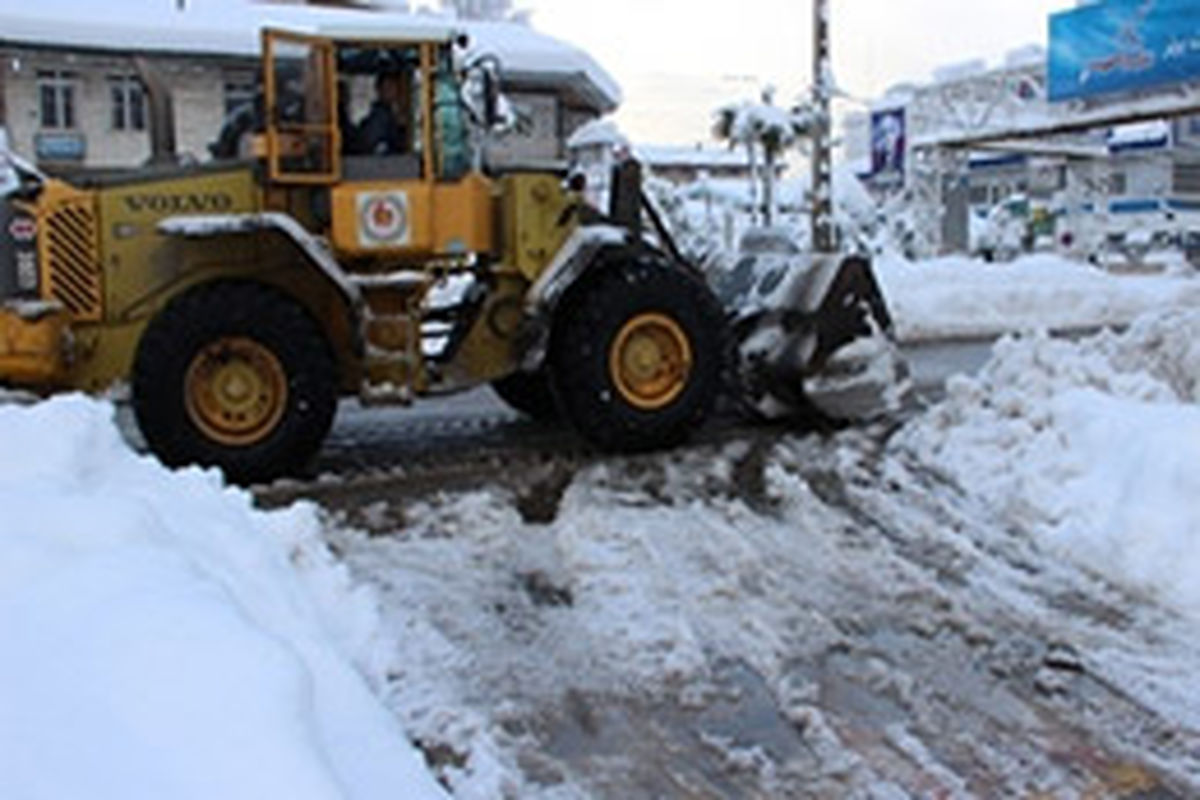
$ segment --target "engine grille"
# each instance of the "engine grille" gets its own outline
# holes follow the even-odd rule
[[[98,232],[96,215],[90,195],[62,198],[47,213],[40,231],[39,248],[46,291],[45,296],[59,301],[77,320],[94,321],[101,319],[103,307],[103,280],[98,258]]]

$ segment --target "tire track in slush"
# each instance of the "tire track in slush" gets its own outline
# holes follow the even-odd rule
[[[802,642],[782,675],[768,675],[746,660],[714,655],[705,681],[706,703],[682,702],[685,694],[598,693],[583,686],[552,697],[525,697],[508,709],[502,725],[522,731],[516,759],[528,780],[551,785],[573,778],[597,797],[831,797],[897,789],[919,796],[1181,798],[1200,793],[1200,737],[1145,705],[1092,665],[1076,642],[1097,641],[1128,648],[1141,626],[1159,630],[1158,619],[1112,587],[1052,563],[1029,536],[1006,528],[952,483],[889,448],[887,427],[805,438],[779,428],[746,426],[718,420],[691,443],[668,454],[616,457],[591,452],[560,427],[531,424],[506,414],[485,414],[452,424],[433,418],[373,431],[354,425],[334,436],[315,479],[257,488],[258,501],[271,506],[303,497],[318,501],[348,523],[386,537],[402,517],[379,509],[490,486],[515,505],[527,523],[552,523],[563,491],[594,465],[632,494],[658,492],[646,476],[670,461],[676,477],[695,464],[695,483],[672,488],[699,497],[737,498],[762,515],[772,514],[768,469],[795,475],[838,523],[834,545],[852,566],[859,552],[862,566],[829,578],[846,590],[828,598],[784,588],[779,601],[796,603],[835,634],[827,641]],[[704,467],[734,447],[744,453],[729,475],[718,479]],[[906,579],[891,587],[878,584],[880,566]],[[525,575],[534,615],[540,609],[538,582]],[[803,687],[804,702],[797,704],[788,687]],[[811,578],[835,568],[813,563]],[[498,654],[472,653],[484,664]],[[556,615],[571,612],[552,602]]]

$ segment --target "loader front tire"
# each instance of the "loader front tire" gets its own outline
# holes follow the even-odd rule
[[[332,423],[337,401],[336,365],[322,329],[303,308],[278,290],[252,283],[224,282],[196,288],[174,299],[149,325],[138,347],[132,377],[132,401],[138,425],[150,449],[169,467],[192,464],[221,467],[229,480],[238,483],[262,482],[302,470],[319,448]]]
[[[558,310],[549,352],[552,387],[565,417],[586,440],[605,450],[630,452],[646,451],[676,444],[701,425],[710,412],[720,389],[725,348],[724,317],[710,289],[696,277],[650,257],[601,266],[571,289]]]

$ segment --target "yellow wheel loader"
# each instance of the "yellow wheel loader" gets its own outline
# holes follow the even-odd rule
[[[492,383],[501,397],[530,414],[560,416],[597,447],[627,451],[665,447],[686,437],[710,413],[726,367],[728,317],[702,278],[680,258],[660,222],[657,238],[642,229],[645,207],[634,163],[621,170],[608,214],[588,208],[559,169],[489,169],[478,153],[500,115],[494,60],[462,65],[456,33],[263,32],[262,96],[222,130],[211,163],[181,165],[171,152],[169,96],[146,69],[156,156],[148,166],[122,173],[50,178],[0,146],[0,382],[45,393],[67,390],[98,392],[127,382],[138,425],[150,449],[167,465],[218,465],[234,482],[262,481],[303,469],[320,447],[342,396],[356,396],[366,403],[400,403]]]

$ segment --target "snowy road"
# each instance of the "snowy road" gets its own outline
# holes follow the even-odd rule
[[[883,446],[883,431],[696,448],[673,456],[607,460],[573,475],[551,520],[525,523],[511,493],[494,489],[366,509],[332,540],[354,571],[379,589],[398,650],[386,701],[461,797],[725,798],[730,797],[1187,797],[1200,792],[1200,698],[1181,695],[1169,665],[1199,662],[1195,639],[1181,621],[1049,556],[1021,531],[1009,530],[952,486]]]
[[[1083,519],[1043,469],[1059,470],[1064,481],[1085,467],[1053,455],[1078,434],[1055,428],[1057,393],[1077,387],[1161,401],[1175,396],[1146,382],[1151,374],[1167,379],[1188,403],[1190,328],[1144,332],[1124,346],[1047,341],[1009,347],[1010,364],[977,389],[949,377],[976,374],[992,354],[992,341],[970,327],[980,320],[1024,326],[1019,312],[1076,306],[1057,284],[1036,304],[1018,291],[1006,305],[991,296],[954,326],[905,350],[925,404],[947,399],[944,409],[923,412],[899,436],[882,427],[819,437],[774,430],[700,436],[700,443],[665,455],[625,458],[570,455],[565,432],[520,419],[484,391],[399,412],[346,408],[321,458],[319,492],[335,516],[329,541],[360,579],[378,592],[390,645],[384,699],[456,798],[822,798],[981,797],[1180,798],[1200,795],[1200,693],[1193,678],[1200,654],[1193,618],[1049,545],[1044,528],[1056,519]],[[404,466],[430,457],[462,467],[467,479],[410,481]],[[1128,299],[1128,286],[1105,283],[1102,320]],[[383,472],[365,491],[338,476]],[[940,469],[941,456],[961,459],[962,475]],[[1183,507],[1165,513],[1190,525]],[[1013,276],[997,272],[994,283],[1008,287]],[[983,487],[963,481],[978,472]]]
[[[1178,798],[1200,795],[1200,700],[1192,676],[1200,658],[1194,621],[1051,550],[1012,514],[1001,514],[883,426],[822,437],[762,429],[752,436],[716,437],[662,456],[503,461],[507,446],[558,442],[561,432],[519,420],[483,393],[403,413],[402,425],[378,427],[378,412],[354,412],[343,419],[325,458],[332,464],[430,449],[469,462],[479,442],[496,444],[499,459],[447,492],[427,483],[417,493],[386,481],[336,502],[329,540],[357,576],[379,593],[390,647],[384,700],[459,798],[1052,797]],[[915,373],[928,395],[950,374],[974,372],[991,352],[987,342],[942,342],[915,350]]]

